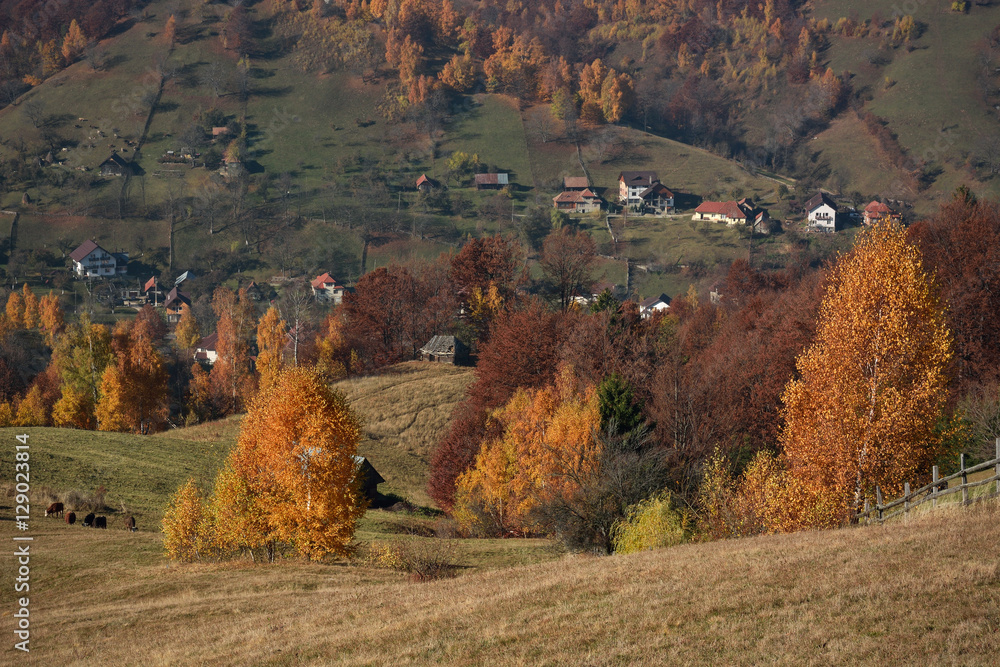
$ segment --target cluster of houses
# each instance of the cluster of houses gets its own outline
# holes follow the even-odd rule
[[[675,195],[661,183],[655,171],[624,171],[619,174],[618,202],[630,210],[641,213],[662,214],[675,210]],[[594,191],[587,177],[564,177],[563,192],[553,198],[553,206],[560,211],[578,213],[589,213],[601,210],[603,202],[600,196]]]

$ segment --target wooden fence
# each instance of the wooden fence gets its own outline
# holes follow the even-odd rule
[[[856,516],[859,523],[882,522],[908,512],[929,501],[935,508],[939,499],[949,495],[961,493],[961,501],[963,506],[978,500],[1000,496],[1000,438],[996,438],[996,457],[992,460],[967,468],[965,454],[960,455],[960,471],[940,479],[938,465],[932,468],[932,482],[912,492],[909,483],[905,483],[903,496],[884,504],[881,489],[876,485],[876,502],[873,507],[867,499],[864,510]],[[970,499],[970,489],[988,485],[993,483],[997,484],[993,492]],[[989,469],[993,469],[994,475],[969,483],[968,475]],[[952,483],[961,479],[960,485]]]

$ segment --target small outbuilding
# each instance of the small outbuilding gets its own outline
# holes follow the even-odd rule
[[[353,458],[356,464],[356,475],[361,479],[361,489],[369,503],[373,503],[377,500],[378,494],[378,485],[386,481],[365,457],[355,455]]]
[[[114,151],[105,161],[100,164],[98,168],[101,176],[112,176],[121,177],[132,173],[132,168],[131,163],[127,161]]]
[[[421,361],[438,362],[460,365],[467,362],[469,350],[462,342],[453,336],[443,336],[439,335],[433,337],[427,344],[420,349],[419,353]]]
[[[475,187],[480,190],[485,189],[494,189],[498,190],[508,186],[509,180],[507,173],[486,173],[484,174],[475,174]]]

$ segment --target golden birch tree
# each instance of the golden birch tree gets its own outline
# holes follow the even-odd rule
[[[283,369],[283,353],[285,342],[286,322],[280,318],[277,308],[271,306],[260,320],[257,329],[257,340],[258,352],[256,363],[259,391],[266,392],[272,387]]]
[[[292,544],[298,553],[312,559],[329,554],[346,555],[357,522],[366,507],[356,477],[357,464],[354,457],[360,434],[360,423],[342,395],[331,390],[312,370],[300,367],[286,370],[278,378],[271,392],[257,394],[243,422],[237,446],[229,460],[231,469],[245,481],[256,506],[266,518],[266,534],[258,537],[260,543],[286,542]]]
[[[933,282],[923,268],[919,249],[907,242],[903,228],[894,224],[881,224],[859,236],[853,251],[837,262],[821,306],[815,342],[797,360],[800,378],[788,384],[783,397],[785,425],[781,438],[793,477],[834,496],[843,520],[874,494],[876,484],[889,494],[900,492],[903,482],[927,473],[941,442],[934,429],[946,397],[946,367],[951,356],[951,340]]]
[[[22,288],[22,301],[24,306],[23,317],[24,328],[31,329],[38,327],[40,323],[40,319],[39,300],[25,282]]]

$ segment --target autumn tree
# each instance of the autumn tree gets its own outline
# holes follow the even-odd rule
[[[77,60],[87,47],[88,41],[82,30],[74,18],[70,23],[62,44],[61,51],[66,63],[69,64]]]
[[[522,310],[507,311],[493,323],[488,343],[481,348],[473,382],[469,387],[467,399],[456,408],[449,430],[432,455],[429,493],[442,509],[450,509],[454,502],[455,484],[458,477],[473,465],[482,443],[496,434],[496,422],[488,422],[488,414],[508,402],[517,390],[542,387],[553,381],[559,349],[564,337],[559,315],[551,312],[540,302],[532,301]]]
[[[199,324],[189,305],[182,302],[181,311],[181,315],[174,332],[175,336],[175,345],[179,351],[188,351],[193,350],[201,339]]]
[[[106,431],[125,431],[144,434],[157,430],[166,420],[168,412],[168,378],[164,361],[156,348],[152,326],[144,320],[135,320],[129,327],[122,322],[116,327],[112,341],[116,362],[108,366],[101,379],[100,396],[95,409],[99,429]]]
[[[227,415],[242,411],[245,402],[254,390],[250,364],[250,354],[252,335],[257,318],[253,303],[244,290],[236,293],[224,286],[214,291],[212,306],[217,318],[217,359],[213,365],[210,373],[215,403],[220,414]]]
[[[351,540],[356,523],[365,509],[354,457],[360,434],[360,423],[343,396],[330,390],[312,370],[297,368],[282,372],[270,394],[258,394],[243,421],[238,442],[229,460],[233,473],[244,480],[253,505],[264,515],[267,534],[262,537],[292,544],[299,553],[311,559],[329,554],[344,555]]]
[[[33,329],[40,325],[40,318],[39,301],[32,290],[28,286],[25,282],[22,288],[22,301],[24,306],[23,317],[24,328]]]
[[[23,299],[20,293],[13,291],[9,295],[6,303],[5,310],[8,323],[11,328],[24,328],[24,317],[25,307]]]
[[[586,472],[594,467],[599,452],[592,433],[599,425],[598,403],[593,387],[580,389],[570,371],[565,369],[555,386],[531,390],[519,390],[503,408],[492,415],[504,427],[500,437],[483,445],[476,458],[475,465],[458,479],[455,518],[465,528],[497,535],[536,533],[542,529],[535,516],[539,506],[556,502],[557,497],[574,493],[576,481],[565,474],[568,469],[576,468]]]
[[[100,387],[106,370],[113,361],[111,333],[105,325],[91,323],[88,315],[83,313],[78,324],[69,326],[64,334],[56,339],[56,344],[53,354],[53,363],[58,369],[61,385],[61,397],[53,410],[59,419],[59,425],[65,426],[90,427],[96,423],[95,407],[100,397]]]
[[[163,544],[168,558],[179,561],[192,562],[200,559],[203,551],[203,537],[205,510],[203,498],[193,479],[189,480],[173,494],[164,512],[162,523],[164,538]]]
[[[337,311],[328,314],[318,335],[315,345],[316,352],[315,367],[316,372],[325,380],[329,382],[345,377],[350,371],[350,351],[344,331],[345,323],[341,312]]]
[[[587,294],[592,279],[591,275],[596,261],[596,246],[592,238],[586,232],[576,232],[570,227],[566,227],[552,233],[546,238],[540,263],[549,286],[563,311],[567,310],[575,297]]]
[[[175,15],[171,14],[165,24],[163,34],[164,41],[168,44],[168,47],[173,50],[176,39],[176,20]]]
[[[256,367],[259,379],[258,383],[259,391],[266,392],[274,385],[284,366],[283,355],[285,340],[286,322],[280,318],[277,308],[271,306],[260,320],[257,329],[257,342],[258,352],[256,362]]]
[[[841,521],[860,508],[866,498],[873,498],[876,485],[889,494],[900,492],[903,482],[925,474],[938,451],[940,436],[935,429],[947,393],[946,367],[951,357],[951,340],[933,281],[925,272],[919,250],[908,242],[900,226],[882,223],[858,238],[854,250],[835,265],[821,308],[815,341],[798,360],[799,379],[790,382],[783,397],[786,424],[781,439],[793,475],[812,485],[830,491],[837,500]]]
[[[51,291],[41,299],[39,303],[39,319],[40,325],[45,332],[47,340],[51,346],[55,347],[55,341],[57,336],[62,333],[65,327],[63,312],[59,304],[58,297]]]

